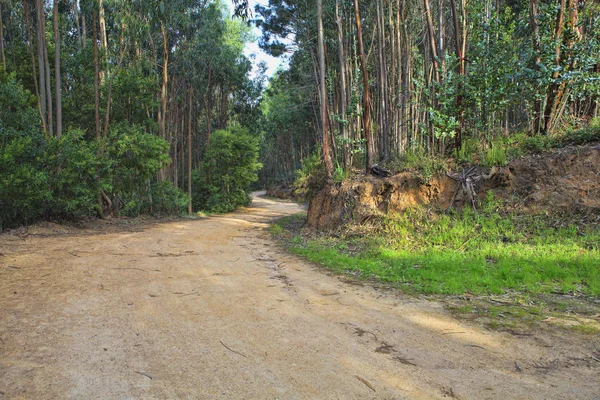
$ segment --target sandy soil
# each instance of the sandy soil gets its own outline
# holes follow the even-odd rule
[[[439,398],[486,399],[598,399],[600,395],[600,364],[590,356],[600,348],[600,338],[532,332],[528,337],[490,331],[455,320],[437,303],[350,284],[277,249],[265,228],[271,219],[300,211],[296,204],[276,202],[260,197],[246,211],[217,217],[147,225],[142,229],[37,233],[33,227],[25,236],[0,235],[0,399],[155,399],[178,398],[201,399],[435,399]]]

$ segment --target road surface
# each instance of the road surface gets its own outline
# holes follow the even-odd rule
[[[265,229],[273,219],[300,211],[299,206],[256,196],[252,207],[240,212],[204,219],[151,224],[135,229],[100,232],[55,229],[40,235],[33,226],[26,235],[0,235],[0,399],[427,399],[448,398],[471,399],[597,399],[600,395],[600,364],[589,357],[599,346],[598,336],[578,340],[534,332],[528,337],[496,332],[455,320],[441,304],[349,283],[280,250]]]

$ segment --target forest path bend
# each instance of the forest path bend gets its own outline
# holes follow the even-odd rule
[[[440,304],[349,284],[277,249],[265,228],[272,219],[301,211],[297,204],[273,201],[256,194],[253,205],[245,211],[204,219],[157,224],[138,232],[80,235],[30,236],[26,238],[0,235],[0,399],[162,399],[169,398],[214,399],[427,399],[446,398],[477,399],[598,399],[600,368],[587,357],[600,344],[596,338],[566,343],[546,334],[519,337],[490,331],[454,320]]]

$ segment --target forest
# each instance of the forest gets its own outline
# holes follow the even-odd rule
[[[412,167],[428,176],[449,168],[448,162],[505,165],[514,147],[548,148],[566,135],[576,141],[596,138],[600,81],[600,8],[598,2],[529,0],[521,1],[461,0],[447,2],[396,0],[368,2],[329,0],[312,3],[278,0],[255,4],[236,0],[233,12],[221,1],[79,0],[75,1],[1,0],[0,5],[0,155],[0,220],[3,228],[46,218],[179,213],[203,210],[225,212],[249,203],[248,189],[282,184],[291,185],[299,176],[342,182],[355,170],[371,171],[373,166],[396,171]],[[250,78],[254,60],[243,52],[246,44],[257,39],[262,49],[273,56],[286,58],[288,63],[267,80],[265,64]],[[253,37],[252,25],[261,29],[261,37]]]
[[[598,98],[600,87],[600,11],[598,2],[567,0],[550,1],[454,0],[447,1],[378,0],[371,2],[324,0],[319,8],[307,2],[280,0],[255,8],[262,31],[261,46],[273,55],[290,54],[289,68],[278,73],[271,81],[263,99],[266,124],[263,145],[270,150],[263,152],[264,176],[273,181],[292,181],[302,161],[318,147],[328,176],[343,180],[352,168],[367,169],[379,164],[397,170],[407,167],[424,168],[440,165],[444,159],[451,157],[459,163],[472,162],[498,166],[506,162],[507,148],[516,143],[542,148],[553,138],[589,126],[598,115]]]
[[[0,227],[7,228],[42,219],[67,219],[95,216],[184,213],[194,210],[229,211],[249,201],[246,191],[250,183],[257,179],[259,139],[255,125],[259,114],[258,103],[264,82],[260,71],[255,80],[248,78],[253,62],[243,54],[244,44],[253,38],[243,20],[231,18],[227,3],[211,1],[23,1],[1,0],[0,8]]]

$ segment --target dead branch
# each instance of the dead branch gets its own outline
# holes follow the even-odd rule
[[[362,378],[357,375],[355,375],[356,378],[370,389],[375,392],[377,392],[376,391],[374,387],[371,383],[366,380]]]
[[[146,377],[152,380],[153,379],[155,379],[151,375],[144,372],[138,371],[133,371],[136,373]]]
[[[224,347],[228,350],[234,353],[244,357],[247,358],[247,356],[237,351],[232,349],[226,345],[221,341],[219,341],[222,345]]]

